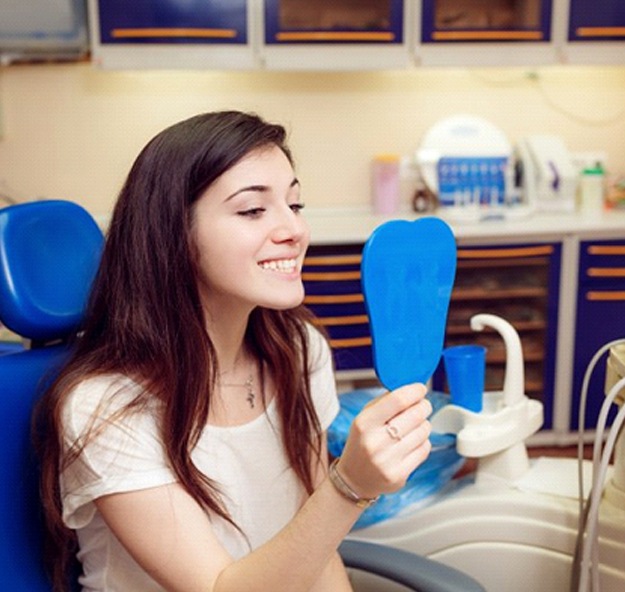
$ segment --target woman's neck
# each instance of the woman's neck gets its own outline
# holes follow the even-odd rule
[[[241,367],[246,366],[248,373],[252,357],[245,344],[245,337],[250,316],[234,316],[223,314],[207,316],[207,332],[216,351],[220,372],[234,374],[241,371]]]

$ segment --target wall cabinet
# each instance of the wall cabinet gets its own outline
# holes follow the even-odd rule
[[[416,49],[417,59],[427,65],[497,65],[552,63],[556,58],[556,48],[552,38],[552,0],[470,0],[461,3],[450,0],[422,0],[419,4],[417,17],[420,39]]]
[[[591,41],[604,40],[608,41],[625,40],[625,4],[620,0],[595,0],[591,2],[584,0],[570,0],[570,8],[568,34],[569,41]]]
[[[264,0],[264,17],[263,46],[260,53],[265,67],[285,69],[371,69],[404,67],[410,63],[410,55],[405,32],[407,24],[404,0],[317,0],[313,2],[303,2],[299,0]]]
[[[246,68],[256,66],[249,33],[250,19],[248,0],[231,0],[227,3],[215,0],[134,0],[130,3],[123,0],[89,0],[93,60],[99,65],[106,68],[208,68],[213,67]]]
[[[88,0],[93,60],[100,66],[112,68],[263,68],[285,70],[368,70],[404,68],[416,65],[492,66],[549,64],[560,62],[625,63],[625,9],[619,0],[599,0],[591,5],[583,0],[382,0],[320,0],[313,2],[298,0],[185,0],[138,0],[129,4],[123,0]]]
[[[563,27],[562,36],[564,40],[562,55],[563,60],[574,63],[619,64],[625,63],[625,4],[620,0],[598,0],[591,2],[584,0],[564,0],[557,16],[567,24]]]
[[[0,55],[8,62],[18,53],[21,60],[39,56],[68,59],[84,57],[89,44],[84,7],[87,2],[92,60],[101,67],[120,69],[199,68],[311,70],[373,70],[428,65],[480,66],[535,65],[563,62],[580,63],[625,63],[625,6],[621,0],[473,0],[318,0],[312,3],[299,0],[157,0],[55,0],[51,8],[42,0],[26,0],[1,10],[8,13],[0,24]]]
[[[492,42],[513,41],[534,42],[551,40],[551,0],[470,0],[460,3],[453,0],[422,0],[421,39],[423,43],[458,42]]]

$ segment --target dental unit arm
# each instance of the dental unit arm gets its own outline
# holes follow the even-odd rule
[[[529,469],[529,460],[525,443],[526,439],[540,429],[543,422],[543,407],[541,402],[528,398],[524,393],[524,381],[523,358],[520,338],[512,325],[500,317],[490,314],[479,314],[471,317],[471,328],[477,332],[489,327],[497,331],[503,338],[506,350],[506,365],[503,391],[484,392],[483,409],[479,414],[455,405],[446,405],[431,418],[433,430],[440,433],[456,434],[456,447],[459,454],[469,458],[479,458],[476,480],[493,479],[516,480]]]

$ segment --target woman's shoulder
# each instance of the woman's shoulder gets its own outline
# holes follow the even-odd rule
[[[86,425],[96,418],[98,422],[106,422],[116,414],[135,401],[141,392],[141,387],[127,376],[120,374],[103,374],[86,377],[76,384],[69,392],[63,406],[62,418],[65,428],[71,432],[78,433],[82,432]]]

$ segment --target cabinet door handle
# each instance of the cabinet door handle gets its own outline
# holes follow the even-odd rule
[[[625,300],[625,291],[588,291],[585,298],[589,301],[621,301]]]
[[[625,27],[578,27],[575,34],[579,37],[625,37]]]

